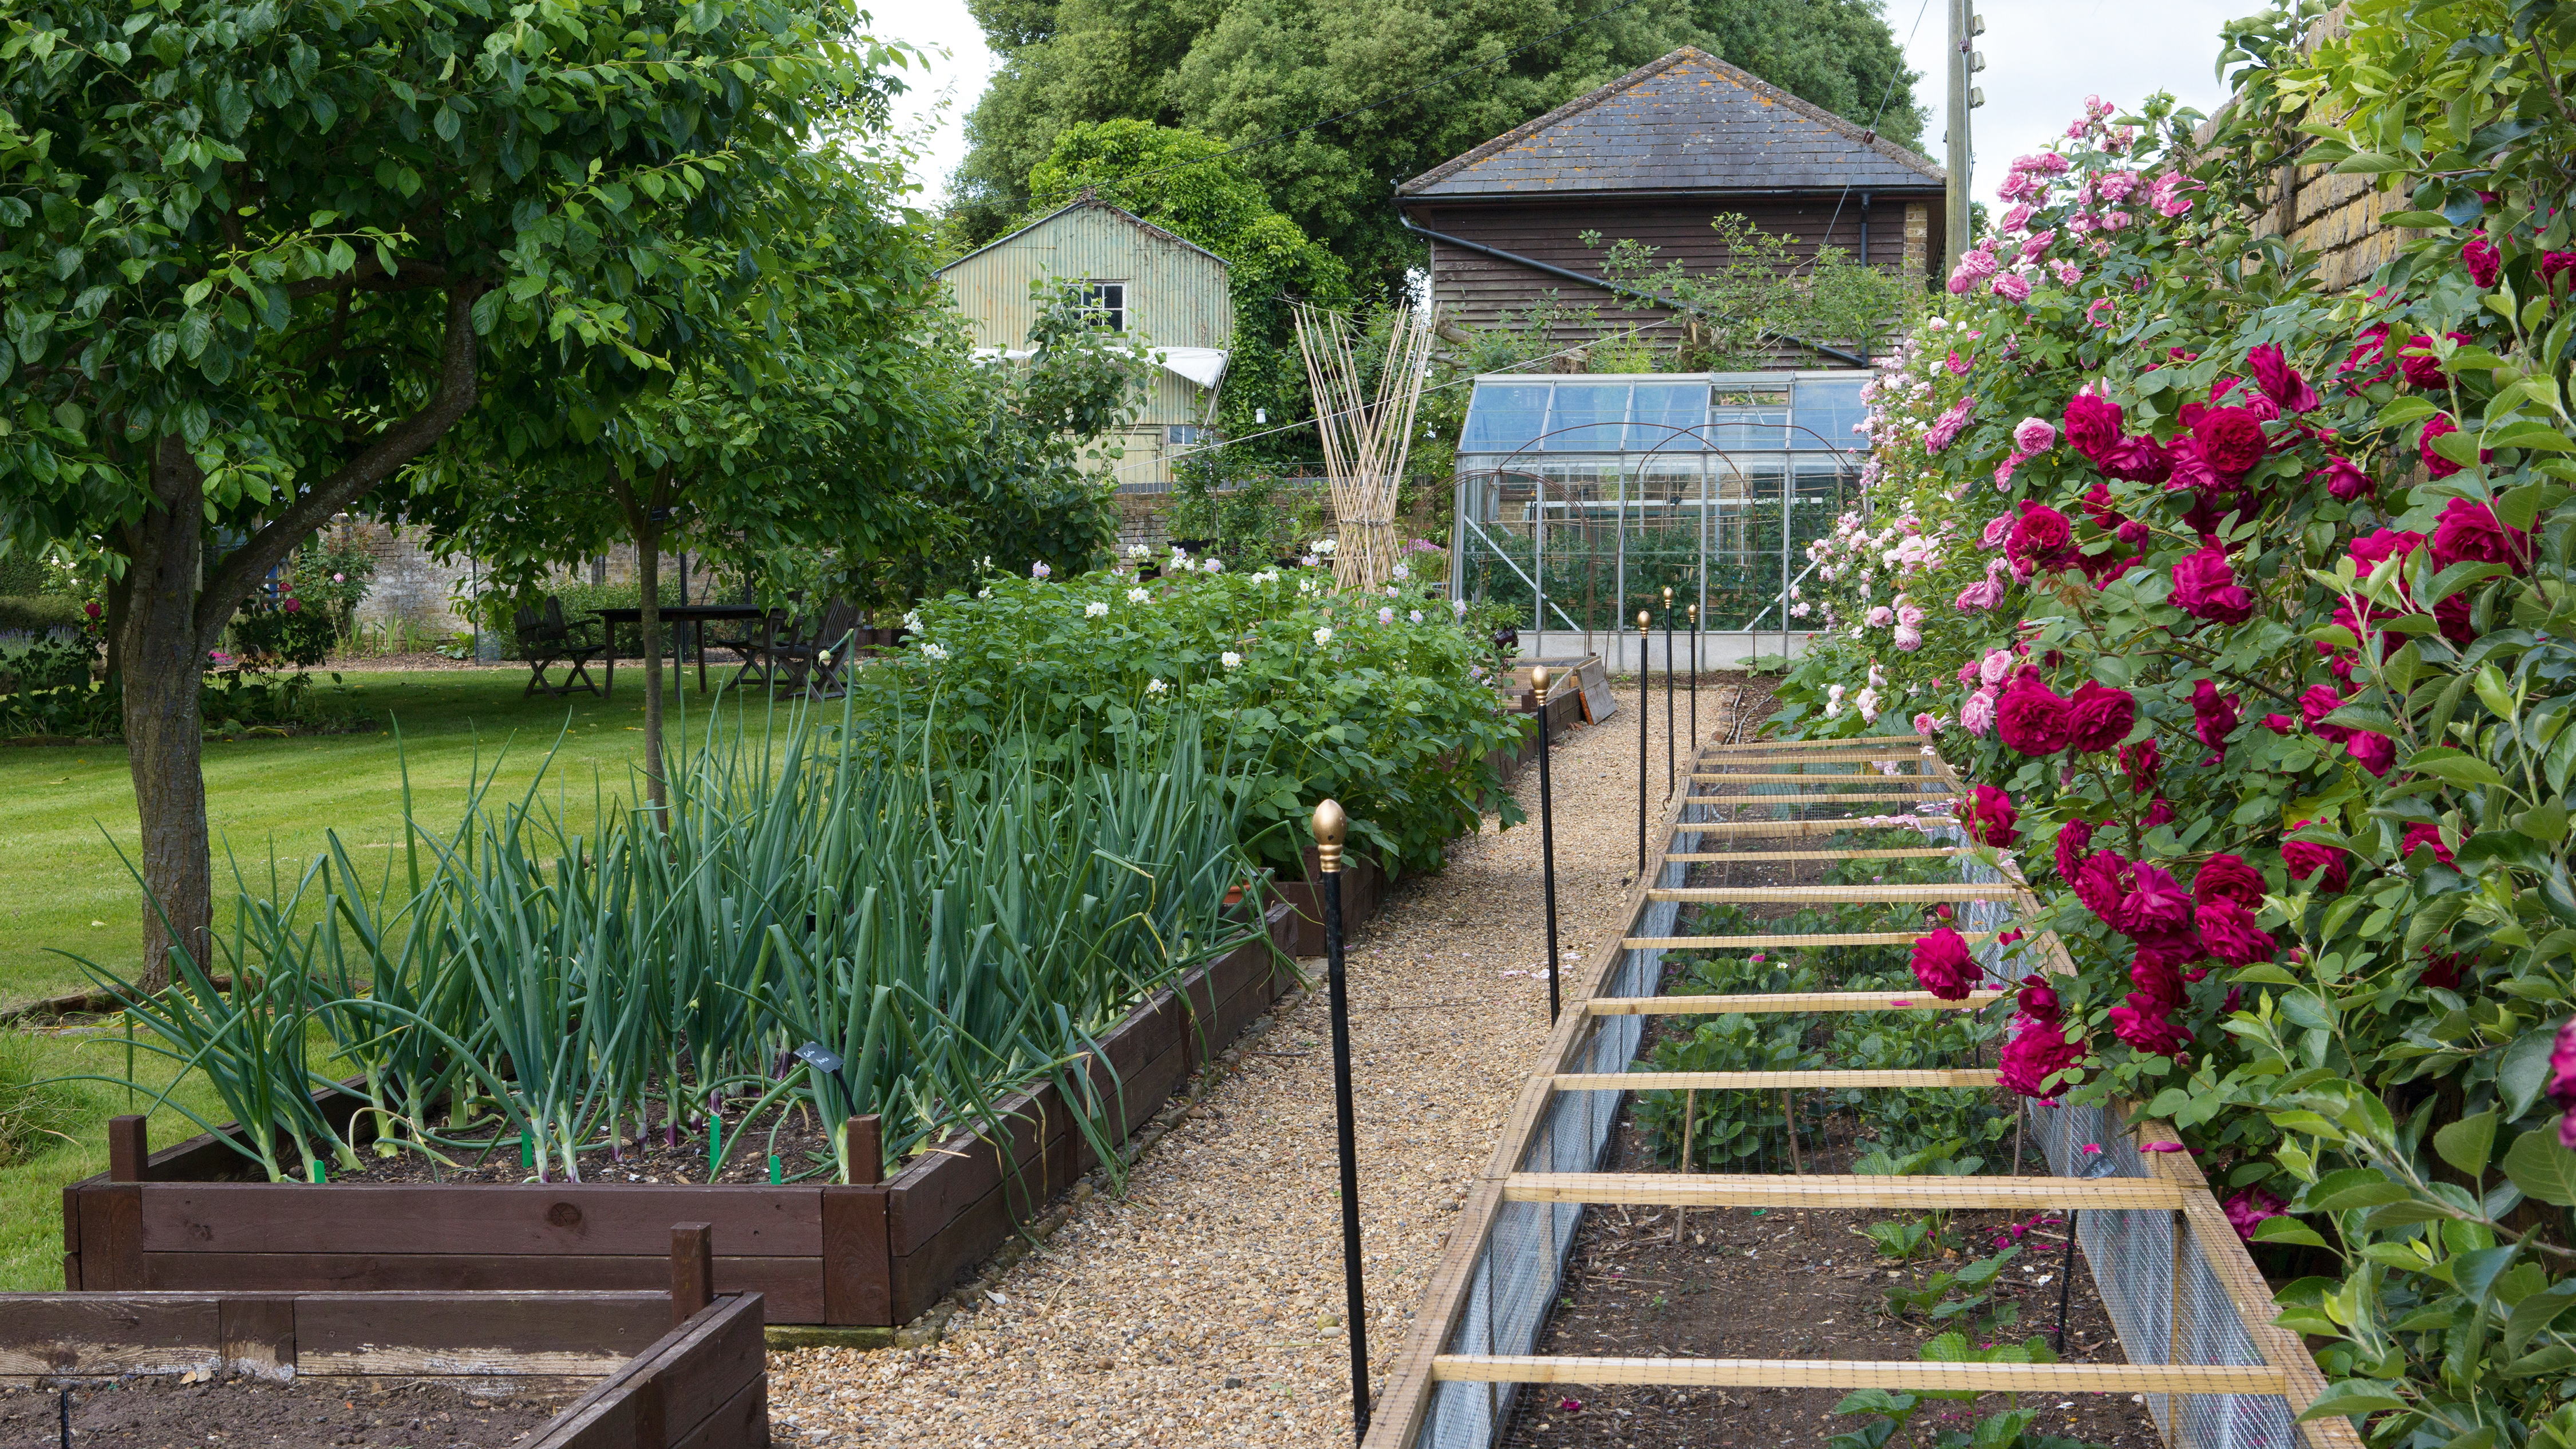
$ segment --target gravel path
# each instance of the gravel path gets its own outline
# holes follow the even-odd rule
[[[1135,1169],[1124,1198],[1095,1197],[999,1284],[1002,1302],[955,1320],[943,1342],[919,1349],[782,1351],[771,1355],[771,1417],[783,1439],[932,1446],[1344,1446],[1351,1437],[1328,1017],[1318,988]],[[1348,951],[1374,1389],[1400,1348],[1469,1176],[1483,1163],[1548,1031],[1537,822],[1496,833],[1459,842],[1443,875],[1403,881],[1382,913],[1354,935]],[[1635,847],[1637,726],[1632,688],[1611,720],[1560,739],[1553,761],[1561,948],[1580,963],[1620,929]],[[1648,711],[1654,774],[1662,775],[1663,708]],[[1536,770],[1515,782],[1523,808],[1536,813]],[[1702,688],[1701,726],[1714,721],[1716,698]]]

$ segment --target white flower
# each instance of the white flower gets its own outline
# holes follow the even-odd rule
[[[1337,539],[1327,538],[1318,541],[1314,546],[1314,552],[1320,555],[1330,556],[1337,552]]]
[[[1463,621],[1468,611],[1468,606],[1462,599],[1452,601],[1453,614]]]
[[[1213,574],[1221,572],[1224,567],[1220,559],[1210,558],[1203,563],[1202,567],[1203,571]]]
[[[1051,576],[1051,567],[1043,561],[1032,563],[1031,574],[1034,579],[1044,580]]]
[[[1384,593],[1389,597],[1399,597],[1400,591],[1395,584],[1389,584],[1385,586]]]
[[[991,555],[985,555],[980,561],[980,566],[986,570],[990,570],[992,566]]]
[[[1409,580],[1410,576],[1410,571],[1408,566],[1402,563],[1398,563],[1392,567],[1391,577],[1398,581]]]
[[[1141,542],[1130,545],[1126,551],[1128,558],[1141,559],[1149,556],[1151,550],[1149,546]]]
[[[1171,557],[1176,563],[1188,559],[1189,555],[1186,549],[1174,542],[1171,546]]]
[[[1394,621],[1395,616],[1394,611],[1391,607],[1381,607],[1377,614],[1378,622],[1382,625],[1391,625]]]
[[[1156,677],[1149,679],[1145,691],[1150,695],[1157,695],[1167,692],[1167,686],[1161,678]]]
[[[943,646],[935,642],[923,644],[922,651],[925,658],[935,661],[944,661],[950,657],[949,651]]]
[[[1149,601],[1150,595],[1148,591],[1140,586],[1129,590],[1126,596],[1128,602],[1135,604],[1143,604]]]
[[[1419,609],[1410,611],[1409,616],[1409,622],[1418,625],[1423,623],[1425,616]]]
[[[990,599],[992,596],[991,589],[988,587],[978,590],[977,597],[980,599]]]
[[[1313,631],[1313,640],[1316,646],[1321,647],[1329,645],[1333,637],[1333,631],[1328,627],[1320,627]]]
[[[1282,577],[1276,569],[1256,572],[1248,577],[1251,582],[1258,583],[1275,583]]]
[[[1238,652],[1227,651],[1220,654],[1220,662],[1223,667],[1230,670],[1240,667],[1243,661],[1242,657]]]
[[[1092,601],[1085,606],[1085,617],[1095,618],[1106,616],[1111,611],[1108,603],[1104,601]]]
[[[919,632],[923,628],[921,618],[917,611],[907,611],[903,617],[904,626],[907,631]]]
[[[1316,589],[1316,581],[1309,576],[1299,579],[1298,588],[1301,595],[1314,593]]]

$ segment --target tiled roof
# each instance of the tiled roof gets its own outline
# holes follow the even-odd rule
[[[1772,192],[1844,187],[1928,191],[1945,185],[1945,172],[1929,160],[1694,48],[1685,47],[1408,181],[1397,189],[1403,200],[1457,199],[1543,192],[1698,191]]]

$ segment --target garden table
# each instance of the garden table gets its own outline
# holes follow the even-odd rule
[[[681,649],[691,626],[696,629],[697,661],[701,692],[707,688],[704,631],[706,622],[742,621],[759,623],[761,643],[756,653],[748,655],[734,682],[763,669],[768,656],[768,649],[780,612],[755,605],[707,605],[666,605],[657,610],[660,621],[670,627],[675,689],[680,684],[685,664]],[[642,612],[640,607],[598,609],[594,612],[602,624],[608,649],[603,696],[613,695],[615,661],[614,632],[621,625],[634,626],[640,637]],[[658,654],[652,662],[658,670],[660,659]]]

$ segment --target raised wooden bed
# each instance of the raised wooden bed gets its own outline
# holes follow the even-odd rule
[[[523,1449],[758,1449],[769,1444],[762,1303],[756,1293],[715,1298],[674,1325],[673,1297],[665,1292],[555,1293],[550,1292],[230,1294],[142,1293],[0,1294],[0,1383],[44,1385],[69,1379],[227,1372],[338,1383],[449,1382],[476,1394],[577,1392],[579,1396],[519,1447]]]
[[[1305,880],[1276,882],[1272,890],[1292,911],[1282,948],[1297,957],[1320,957],[1326,951],[1320,890],[1313,882],[1320,870],[1317,848],[1309,843],[1304,850]],[[1387,882],[1384,873],[1373,861],[1356,854],[1344,855],[1342,906],[1345,931],[1354,930],[1373,917],[1383,900]]]
[[[209,1135],[147,1153],[139,1118],[117,1119],[109,1172],[65,1188],[65,1287],[80,1292],[230,1292],[612,1290],[654,1287],[664,1275],[665,1230],[682,1219],[711,1225],[716,1289],[764,1296],[768,1323],[886,1328],[915,1318],[1098,1160],[1053,1086],[999,1102],[995,1114],[1013,1128],[1001,1143],[961,1135],[914,1159],[890,1181],[864,1185],[308,1185],[245,1180],[248,1162]],[[1123,1135],[1143,1126],[1172,1091],[1270,1005],[1295,978],[1272,948],[1289,940],[1291,910],[1275,902],[1268,913],[1269,940],[1254,940],[1142,1005],[1102,1040],[1106,1061],[1092,1066],[1094,1090],[1124,1110]],[[321,1098],[324,1111],[345,1124],[360,1103],[336,1092]]]

